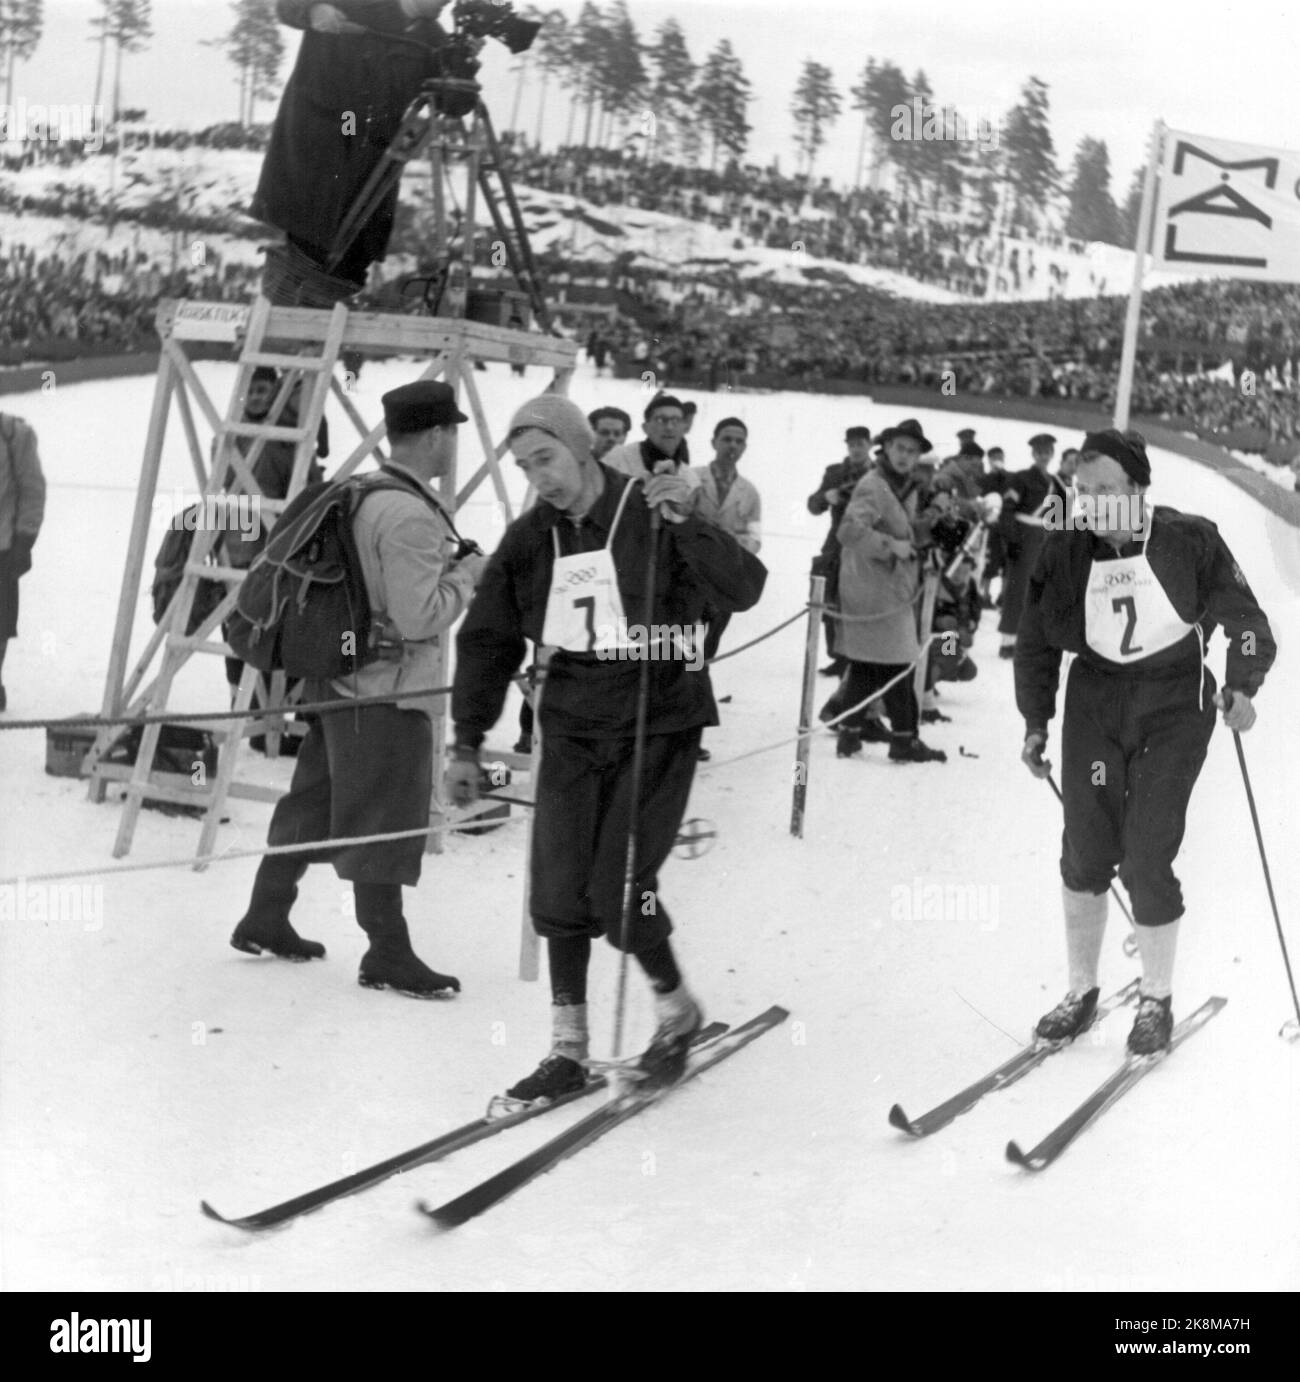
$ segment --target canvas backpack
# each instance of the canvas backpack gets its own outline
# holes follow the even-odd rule
[[[160,623],[182,583],[185,566],[190,557],[197,525],[189,516],[197,513],[199,506],[195,505],[183,512],[167,531],[155,557],[155,574],[150,590],[154,624]],[[187,635],[193,634],[227,595],[225,583],[218,579],[200,578],[196,588],[190,616],[185,631]]]
[[[371,609],[353,532],[355,513],[368,494],[391,489],[417,495],[452,526],[444,508],[422,485],[396,471],[384,469],[375,474],[307,486],[286,506],[264,548],[249,567],[227,626],[227,641],[236,655],[262,672],[282,670],[290,676],[328,680],[349,676],[380,655],[371,645]]]

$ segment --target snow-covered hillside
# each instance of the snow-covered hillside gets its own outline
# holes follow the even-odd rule
[[[736,263],[745,277],[769,277],[779,282],[824,281],[827,275],[922,301],[956,303],[966,300],[954,293],[888,269],[812,257],[800,249],[735,248],[736,231],[629,205],[593,205],[581,199],[520,184],[519,199],[535,250],[555,244],[585,260],[630,253],[641,263],[688,275],[722,263]],[[153,201],[168,198],[194,216],[210,218],[228,230],[203,236],[228,262],[256,262],[260,243],[272,237],[242,238],[254,225],[243,216],[257,182],[262,156],[254,151],[142,149],[127,150],[116,162],[105,153],[67,167],[43,163],[1,179],[17,195],[38,199],[61,194],[105,205],[111,200],[128,215]],[[1036,276],[998,294],[1002,301],[1046,296],[1048,283],[1069,298],[1128,292],[1132,273],[1132,252],[1095,243],[1083,254],[1021,243],[1022,263],[1028,250],[1036,265]],[[174,249],[172,235],[120,222],[110,238],[100,223],[62,221],[0,212],[0,239],[69,250],[104,248],[116,253],[129,244],[165,257]],[[428,163],[412,162],[404,177],[402,199],[419,209],[430,204],[430,177]],[[1147,289],[1180,281],[1177,275],[1151,273],[1146,280]],[[463,175],[453,179],[455,204],[464,205]],[[807,206],[800,218],[814,221],[830,215]]]
[[[301,966],[243,958],[226,945],[251,883],[253,861],[119,873],[110,853],[120,808],[88,804],[83,783],[44,774],[44,734],[0,731],[0,877],[88,868],[94,919],[0,922],[0,1252],[6,1289],[845,1289],[1292,1289],[1300,1285],[1300,1050],[1276,1039],[1289,1003],[1231,738],[1219,729],[1191,809],[1179,869],[1189,901],[1173,997],[1177,1014],[1221,993],[1229,1007],[1041,1177],[1024,1177],[1002,1159],[1007,1138],[1036,1140],[1121,1059],[1125,1016],[926,1142],[911,1144],[885,1123],[893,1101],[919,1112],[1008,1055],[1064,989],[1056,800],[1017,761],[1022,730],[989,621],[976,640],[977,680],[942,691],[952,723],[926,728],[948,764],[892,768],[877,749],[840,761],[827,734],[813,744],[806,838],[787,833],[803,636],[798,624],[716,669],[723,716],[689,810],[718,822],[718,846],[700,861],[671,860],[663,882],[688,976],[715,1018],[736,1022],[777,1001],[792,1011],[788,1024],[454,1235],[436,1238],[410,1208],[416,1196],[445,1200],[579,1116],[563,1110],[305,1219],[287,1233],[249,1239],[199,1216],[200,1197],[235,1215],[270,1204],[459,1125],[545,1053],[547,987],[516,980],[523,828],[451,839],[407,901],[417,949],[465,985],[456,1001],[426,1005],[357,987],[363,939],[332,870],[310,871],[294,920],[330,948],[327,962]],[[36,425],[50,482],[49,512],[5,671],[10,718],[74,714],[99,705],[153,381],[74,385],[5,402]],[[1300,610],[1300,535],[1206,468],[1154,452],[1159,497],[1216,519],[1274,622],[1282,652],[1245,745],[1292,948],[1300,952],[1300,855],[1292,847],[1292,765],[1300,760],[1295,627]],[[724,651],[798,611],[824,524],[803,507],[849,424],[898,421],[868,400],[775,394],[702,396],[693,445],[702,454],[716,419],[738,413],[752,428],[743,468],[763,493],[768,592],[756,610],[731,622]],[[934,412],[920,418],[943,455],[967,423],[1018,463],[1040,425]],[[194,823],[145,812],[128,863],[185,857],[198,839]],[[495,427],[544,380],[493,367],[479,379]],[[178,705],[224,708],[220,662],[209,658],[185,675]],[[232,800],[220,846],[260,845],[270,808]],[[593,966],[596,1045],[609,1041],[614,955],[602,947]],[[579,371],[574,396],[639,412],[642,392]],[[358,403],[373,418],[379,393],[419,372],[412,361],[365,368]],[[982,900],[972,912],[913,906],[934,882]],[[1108,987],[1133,974],[1116,916],[1102,962]],[[163,489],[192,483],[180,427],[170,433]],[[464,532],[494,541],[492,506],[476,500],[460,516]],[[631,1041],[648,1035],[651,1005],[632,975]],[[257,760],[251,771],[286,782],[291,764]],[[229,366],[200,366],[222,397]],[[511,709],[491,743],[514,740]]]

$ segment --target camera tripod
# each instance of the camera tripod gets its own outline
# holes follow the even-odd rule
[[[464,315],[464,293],[475,236],[476,193],[480,192],[518,288],[527,296],[538,324],[551,332],[552,319],[541,288],[538,271],[520,209],[504,163],[491,118],[474,79],[440,77],[429,80],[404,115],[401,126],[345,216],[331,244],[326,270],[334,272],[361,230],[400,179],[408,163],[428,152],[432,161],[435,220],[434,254],[443,265],[437,287],[430,282],[425,291],[425,303],[436,303],[436,315]],[[452,160],[465,160],[469,170],[466,206],[457,247],[450,243],[445,204],[445,167]],[[445,113],[468,109],[472,121],[467,129],[463,115]]]

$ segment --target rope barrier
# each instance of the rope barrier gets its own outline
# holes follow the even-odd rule
[[[893,678],[878,690],[832,719],[821,723],[819,727],[810,727],[789,738],[745,752],[734,757],[713,762],[703,771],[703,775],[708,775],[715,769],[728,766],[755,756],[797,743],[804,739],[813,737],[822,729],[829,729],[846,718],[857,713],[876,700],[884,696],[886,692],[901,680],[914,673],[937,635],[931,634],[923,642],[919,655]]]
[[[447,833],[472,833],[517,822],[522,816],[505,821],[468,819],[461,823],[378,834],[218,852],[207,855],[139,862],[112,867],[97,866],[80,869],[0,877],[0,887],[68,880],[87,877],[111,877],[130,873],[195,866],[283,854],[314,853]],[[17,730],[82,726],[103,727],[266,718],[273,715],[317,713],[451,694],[451,686],[332,701],[253,708],[243,711],[182,713],[113,717],[95,716],[7,721],[0,724],[0,729]],[[820,726],[803,730],[790,737],[711,764],[708,772],[797,743],[865,709],[903,678],[912,674],[936,635],[927,636],[916,659],[877,691]],[[710,659],[707,665],[735,656],[769,639],[802,618],[823,613],[846,622],[865,622],[888,617],[911,608],[916,600],[873,616],[846,616],[811,601],[793,615],[748,642]],[[527,683],[526,673],[511,678],[518,684]]]
[[[524,817],[513,817],[508,820],[497,818],[486,821],[471,819],[453,825],[431,826],[364,836],[322,840],[285,845],[222,851],[218,853],[165,860],[143,861],[117,866],[94,866],[81,869],[0,877],[0,887],[94,876],[115,876],[129,873],[225,862],[249,858],[341,849],[445,833],[475,831],[517,823]]]

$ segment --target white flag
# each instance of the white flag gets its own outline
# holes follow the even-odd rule
[[[1154,266],[1177,272],[1300,283],[1300,153],[1167,130],[1159,175],[1152,244]]]

